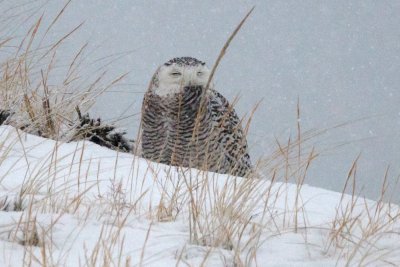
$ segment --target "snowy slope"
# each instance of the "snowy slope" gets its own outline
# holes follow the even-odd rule
[[[177,266],[244,266],[334,266],[355,265],[384,266],[400,265],[400,212],[398,206],[375,202],[312,187],[283,183],[271,183],[267,180],[250,180],[155,164],[129,154],[115,152],[88,142],[61,143],[26,134],[11,127],[1,125],[0,130],[0,248],[0,266],[44,265],[67,266]],[[221,242],[221,237],[233,237]]]

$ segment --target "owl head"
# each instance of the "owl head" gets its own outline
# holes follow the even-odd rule
[[[191,57],[181,57],[177,58],[174,58],[160,66],[154,75],[150,87],[151,92],[163,97],[180,93],[186,88],[195,88],[200,86],[205,87],[209,79],[210,71],[204,62],[203,62]]]

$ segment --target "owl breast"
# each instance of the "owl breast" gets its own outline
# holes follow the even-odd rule
[[[167,97],[161,97],[155,94],[150,93],[146,94],[143,105],[144,109],[142,121],[142,149],[143,157],[158,162],[175,166],[198,167],[205,159],[207,152],[204,150],[212,131],[212,125],[206,122],[210,121],[209,108],[206,101],[205,108],[200,110],[200,104],[202,87],[199,86],[195,87],[185,87],[182,93],[174,94]]]

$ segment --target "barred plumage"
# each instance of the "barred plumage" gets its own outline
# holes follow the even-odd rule
[[[141,136],[142,156],[150,160],[175,166],[190,167],[222,173],[227,173],[239,176],[245,176],[251,169],[251,164],[247,146],[247,142],[241,126],[240,121],[233,108],[223,96],[216,91],[212,87],[205,92],[205,87],[209,77],[209,71],[204,62],[190,57],[184,57],[173,59],[160,66],[154,75],[149,88],[144,97],[142,109],[142,125]]]

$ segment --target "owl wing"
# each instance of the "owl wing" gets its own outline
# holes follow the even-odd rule
[[[210,92],[210,96],[211,116],[214,128],[217,132],[217,142],[222,147],[225,157],[226,164],[230,165],[228,169],[233,169],[235,175],[243,176],[251,170],[251,165],[246,138],[242,128],[241,121],[237,115],[232,105],[231,106],[225,97],[215,90],[211,89]]]

